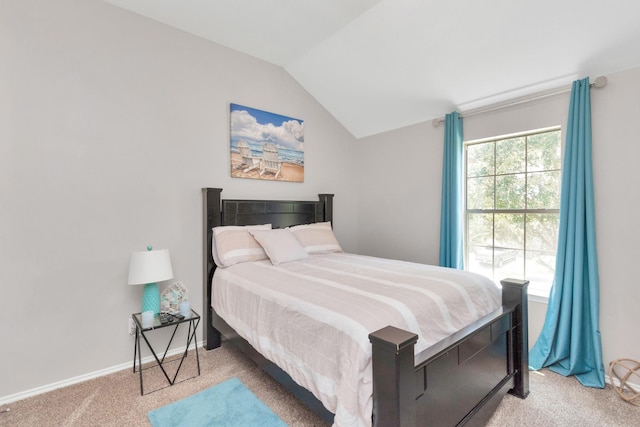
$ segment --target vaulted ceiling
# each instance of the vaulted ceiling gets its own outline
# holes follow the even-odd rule
[[[633,0],[542,0],[530,1],[494,0],[103,0],[115,5],[282,67],[328,110],[342,125],[358,138],[437,118],[454,110],[463,111],[564,85],[578,78],[591,77],[640,66],[640,2]]]

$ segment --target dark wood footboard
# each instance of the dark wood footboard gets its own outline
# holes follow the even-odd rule
[[[490,314],[414,356],[414,346],[418,338],[415,334],[390,326],[370,334],[373,352],[374,409],[373,413],[374,425],[399,427],[432,426],[483,425],[488,420],[507,391],[523,399],[529,394],[528,358],[527,291],[528,281],[506,279],[501,282],[503,286],[503,305],[501,309]]]
[[[373,426],[378,427],[391,427],[484,425],[507,392],[524,399],[529,394],[527,281],[506,278],[502,283],[502,307],[418,354],[414,355],[414,346],[418,337],[413,333],[389,326],[370,334],[373,356]],[[221,225],[244,225],[272,223],[275,228],[313,222],[332,221],[333,194],[319,194],[319,201],[287,201],[221,200],[221,189],[204,188],[203,307],[205,348],[209,350],[220,346],[223,338],[236,345],[255,362],[328,422],[332,423],[332,416],[310,392],[297,384],[283,371],[256,351],[216,314],[211,305],[211,282],[215,269],[212,253],[212,228]]]

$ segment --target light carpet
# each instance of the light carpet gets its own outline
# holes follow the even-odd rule
[[[289,427],[330,427],[233,347],[225,343],[222,348],[200,352],[202,375],[190,378],[197,374],[196,358],[191,350],[175,386],[162,388],[167,383],[159,369],[145,369],[145,389],[150,391],[141,397],[138,374],[129,369],[1,406],[0,411],[10,408],[10,412],[0,413],[0,426],[21,427],[45,426],[66,427],[148,427],[150,423],[147,414],[153,410],[207,389],[234,377],[239,379]],[[640,407],[624,402],[609,385],[604,389],[586,388],[573,378],[566,378],[544,369],[539,372],[531,372],[531,395],[523,400],[507,394],[486,427],[637,427],[640,423]]]
[[[281,420],[244,385],[240,380],[235,377],[186,398],[149,412],[148,417],[153,427],[179,427],[218,426],[251,427],[255,426],[270,427],[286,427],[285,423]]]

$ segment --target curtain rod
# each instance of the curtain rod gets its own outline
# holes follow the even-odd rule
[[[465,113],[459,113],[460,117],[467,117],[482,114],[509,107],[553,96],[571,91],[571,86],[567,86],[556,89],[550,92],[544,93],[523,99],[515,100],[501,104],[496,104],[485,107],[481,107],[477,109],[471,110]],[[605,87],[608,81],[606,76],[599,76],[592,82],[591,82],[589,86],[599,88]],[[442,117],[433,119],[432,124],[436,128],[440,123],[444,123],[445,119],[446,118]]]

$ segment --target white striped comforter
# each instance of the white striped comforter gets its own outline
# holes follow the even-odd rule
[[[445,268],[350,254],[337,253],[313,256],[309,259],[274,266],[268,261],[249,262],[217,269],[213,279],[212,306],[219,315],[262,354],[283,369],[299,384],[311,391],[335,416],[334,426],[371,426],[372,386],[371,347],[368,334],[389,324],[419,334],[416,353],[498,308],[501,304],[500,290],[491,280],[477,274]]]

